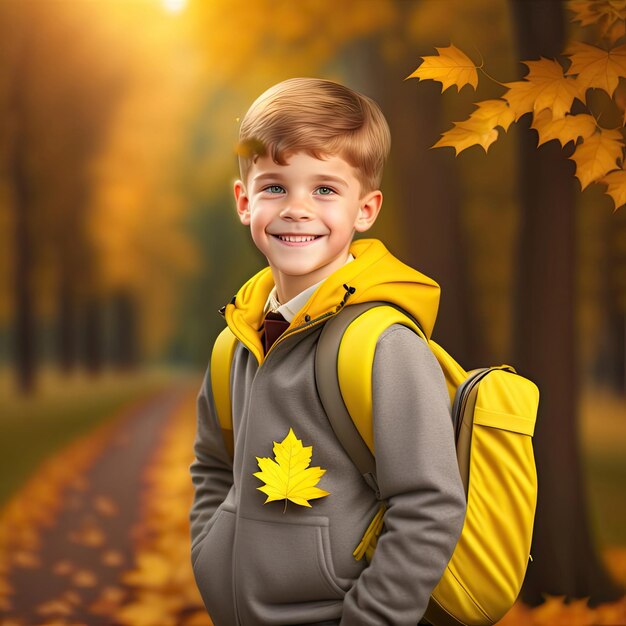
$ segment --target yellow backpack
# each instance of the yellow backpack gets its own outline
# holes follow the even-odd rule
[[[337,437],[369,485],[376,490],[372,412],[371,371],[378,337],[389,326],[399,323],[410,328],[426,340],[443,370],[451,400],[458,463],[467,498],[467,508],[463,530],[443,576],[431,595],[424,620],[435,626],[481,626],[494,624],[508,611],[518,596],[529,560],[537,492],[537,480],[532,442],[539,398],[538,389],[533,382],[517,374],[511,366],[504,365],[467,372],[435,342],[427,339],[416,320],[406,312],[386,302],[367,302],[346,307],[326,322],[318,342],[315,367],[316,382],[322,402]],[[211,359],[211,381],[217,412],[228,449],[232,455],[232,423],[229,382],[232,358],[237,340],[227,327],[216,340]],[[354,558],[370,560],[384,526],[384,502],[353,552]]]

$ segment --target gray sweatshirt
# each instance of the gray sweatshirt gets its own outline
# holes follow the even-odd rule
[[[340,618],[342,626],[416,626],[461,534],[465,511],[465,497],[456,462],[448,393],[441,368],[424,340],[402,325],[392,325],[378,339],[372,368],[373,420],[377,476],[381,499],[387,503],[383,530],[371,563],[356,560],[352,554],[381,504],[336,439],[318,396],[314,376],[315,349],[324,321],[344,298],[344,283],[355,287],[354,297],[344,303],[383,299],[409,309],[430,337],[436,314],[439,291],[435,282],[394,258],[378,240],[355,241],[350,249],[355,258],[324,281],[265,357],[260,346],[262,308],[273,283],[267,267],[247,282],[226,309],[226,321],[239,340],[231,369],[234,459],[227,453],[212,397],[209,368],[198,396],[196,457],[190,469],[196,493],[191,513],[192,561],[198,587],[215,626],[270,626],[302,624]],[[317,486],[330,494],[310,501],[310,508],[283,501],[265,503],[266,495],[257,489],[264,483],[252,474],[259,471],[257,457],[274,458],[273,445],[283,440],[291,428],[305,446],[312,446],[311,465],[326,469]]]

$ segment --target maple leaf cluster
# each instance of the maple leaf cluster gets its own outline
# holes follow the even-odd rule
[[[520,81],[500,83],[506,90],[501,97],[477,102],[476,108],[467,119],[454,124],[432,147],[454,147],[456,155],[473,145],[481,145],[486,152],[499,137],[498,127],[505,131],[527,113],[532,113],[531,127],[538,132],[538,145],[555,139],[564,147],[574,141],[574,150],[569,158],[576,163],[576,175],[583,190],[592,183],[602,183],[618,208],[626,204],[626,172],[624,168],[624,127],[626,123],[626,100],[617,89],[620,78],[626,78],[626,44],[616,45],[617,40],[625,36],[626,0],[571,0],[567,5],[574,14],[573,20],[584,26],[594,24],[599,26],[602,38],[608,42],[609,49],[572,40],[562,53],[570,62],[566,69],[559,61],[542,57],[538,60],[522,61],[528,69],[527,75]],[[433,80],[442,83],[442,92],[455,84],[458,91],[467,84],[477,89],[479,67],[463,52],[452,44],[444,48],[436,48],[438,55],[420,57],[424,62],[406,79]],[[589,94],[592,89],[604,90],[623,114],[620,128],[604,128],[590,111]],[[571,113],[576,99],[588,109],[586,113]]]

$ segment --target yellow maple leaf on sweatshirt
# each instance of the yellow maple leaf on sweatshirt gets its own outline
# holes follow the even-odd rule
[[[312,446],[303,446],[301,440],[297,439],[291,427],[288,433],[281,443],[274,442],[273,451],[276,459],[256,457],[260,471],[252,474],[266,484],[257,488],[268,496],[264,504],[272,501],[285,500],[285,508],[289,500],[301,506],[311,507],[309,500],[329,495],[328,491],[315,487],[326,470],[319,467],[308,467],[311,461],[312,451]]]

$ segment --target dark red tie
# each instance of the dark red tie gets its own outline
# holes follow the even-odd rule
[[[289,326],[289,322],[278,312],[268,312],[265,318],[264,325],[263,341],[265,353],[267,353],[273,344],[287,328]]]

